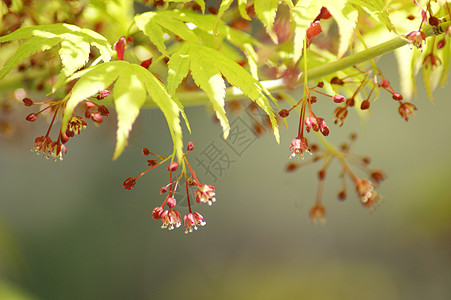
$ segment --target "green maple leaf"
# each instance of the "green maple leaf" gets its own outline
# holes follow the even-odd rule
[[[350,3],[362,8],[367,11],[370,15],[375,17],[378,21],[384,24],[391,31],[396,31],[389,17],[388,11],[385,7],[385,1],[383,0],[346,0]]]
[[[102,90],[106,89],[114,82],[112,93],[118,120],[117,139],[113,159],[118,158],[126,146],[129,134],[142,106],[145,102],[148,94],[164,114],[167,121],[178,157],[183,154],[182,145],[182,132],[179,117],[179,112],[183,110],[173,98],[171,98],[163,84],[149,71],[139,65],[131,64],[125,61],[114,61],[112,62],[104,63],[75,74],[69,78],[71,80],[80,77],[72,89],[70,97],[67,101],[63,117],[62,129],[66,128],[68,122],[72,115],[74,109],[80,102]]]
[[[64,24],[52,24],[50,25],[41,25],[21,27],[15,31],[5,36],[0,37],[0,43],[17,40],[27,40],[21,44],[15,54],[8,60],[3,68],[0,72],[0,79],[12,70],[18,63],[36,53],[50,49],[59,44],[60,44],[59,53],[63,67],[61,75],[67,77],[86,64],[89,58],[90,48],[92,45],[99,50],[102,60],[106,62],[110,60],[112,55],[112,51],[111,46],[103,36],[89,29],[82,29],[74,25]]]
[[[304,46],[304,42],[306,35],[307,30],[310,25],[314,20],[321,10],[322,4],[320,1],[308,0],[303,1],[299,1],[296,5],[291,11],[291,15],[295,25],[295,29],[293,43],[293,61],[298,61],[302,55],[302,51]]]
[[[270,95],[268,91],[264,89],[260,83],[240,65],[215,49],[196,43],[186,43],[175,52],[171,57],[168,64],[168,89],[170,93],[175,93],[176,89],[186,75],[187,75],[189,70],[195,82],[201,89],[205,91],[222,126],[225,139],[229,131],[229,124],[224,110],[225,84],[223,77],[233,86],[240,89],[244,94],[259,105],[269,115],[273,128],[275,137],[279,142],[279,134],[277,122],[274,114],[267,98]]]
[[[278,43],[278,39],[273,29],[273,26],[279,4],[279,0],[255,0],[254,3],[255,12],[260,21],[262,22],[269,36],[270,36],[274,43]]]
[[[347,2],[343,2],[334,0],[327,0],[322,3],[329,11],[336,22],[338,26],[340,38],[339,41],[337,57],[341,57],[345,54],[348,49],[350,41],[353,37],[355,28],[357,24],[358,12],[352,5]]]

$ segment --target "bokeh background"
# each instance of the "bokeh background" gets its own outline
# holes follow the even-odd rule
[[[333,106],[320,100],[316,110],[323,112],[331,129],[331,140],[338,143],[346,140],[351,132],[358,132],[359,138],[353,152],[372,156],[372,166],[382,168],[389,176],[378,189],[385,201],[375,210],[369,213],[359,203],[352,186],[348,186],[349,199],[341,203],[335,198],[340,186],[338,165],[332,165],[326,181],[323,200],[327,210],[327,223],[323,226],[311,225],[308,214],[316,195],[318,165],[307,166],[294,173],[284,172],[289,154],[288,145],[295,134],[297,118],[291,118],[288,129],[283,128],[281,144],[277,145],[271,132],[256,140],[216,181],[217,201],[212,207],[200,205],[195,207],[205,218],[208,225],[187,236],[182,228],[170,232],[160,228],[160,223],[151,218],[151,210],[163,200],[158,189],[168,181],[165,167],[155,169],[140,180],[132,191],[123,190],[122,181],[146,169],[146,159],[140,152],[144,146],[156,153],[167,154],[171,152],[171,144],[164,119],[159,111],[143,111],[134,127],[129,146],[117,161],[111,162],[114,145],[115,118],[110,116],[98,129],[92,125],[68,144],[68,153],[63,162],[48,161],[30,153],[35,137],[44,133],[44,124],[26,124],[13,140],[1,139],[0,168],[0,299],[35,299],[54,300],[97,299],[272,299],[451,299],[451,117],[451,89],[449,85],[437,91],[435,103],[429,101],[419,84],[419,93],[413,101],[419,109],[408,123],[397,114],[397,104],[385,93],[372,106],[371,116],[364,122],[353,112],[340,129],[331,122]],[[186,108],[193,132],[185,141],[193,141],[198,152],[212,141],[220,141],[220,127],[212,121],[211,112],[203,107]],[[396,64],[392,56],[386,55],[378,64],[394,86],[398,86]],[[249,120],[244,111],[229,117]],[[24,109],[18,112],[20,119],[30,113]]]

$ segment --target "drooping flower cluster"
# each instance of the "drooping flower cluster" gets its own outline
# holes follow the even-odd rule
[[[181,159],[177,161],[173,161],[174,155],[164,157],[151,152],[147,147],[143,149],[144,156],[153,155],[157,159],[151,159],[146,162],[150,168],[133,178],[128,178],[124,181],[123,185],[126,190],[131,190],[136,184],[136,180],[151,170],[164,163],[171,160],[167,168],[169,172],[169,184],[160,188],[160,194],[167,194],[162,204],[154,208],[152,214],[153,219],[162,221],[162,228],[167,228],[170,230],[180,227],[182,223],[182,218],[180,213],[175,209],[177,202],[175,196],[180,183],[183,179],[186,189],[186,194],[188,206],[188,213],[184,215],[183,220],[185,228],[185,233],[189,233],[206,224],[203,217],[200,213],[193,211],[190,196],[190,188],[194,189],[195,201],[198,203],[205,203],[211,206],[216,201],[215,194],[216,189],[213,185],[204,184],[200,182],[188,161],[187,157],[187,153],[194,150],[194,146],[192,142],[188,143],[186,151]],[[174,176],[174,172],[178,170],[181,165],[181,171],[178,176]]]
[[[45,107],[38,112],[27,115],[26,120],[30,122],[35,122],[42,113],[48,112],[52,118],[48,130],[44,136],[40,136],[35,139],[35,144],[32,151],[47,158],[52,158],[55,160],[62,160],[67,151],[65,145],[69,139],[80,133],[82,129],[86,128],[87,123],[82,116],[75,115],[69,120],[66,128],[60,128],[56,142],[49,136],[52,127],[59,112],[61,114],[66,103],[67,96],[64,100],[55,100],[48,102],[35,102],[26,96],[23,100],[24,105],[28,107],[35,105],[44,105]],[[95,103],[94,98],[101,100],[109,95],[109,91],[105,90],[100,92],[97,96],[94,96],[92,100],[86,99],[77,106],[84,111],[85,118],[91,118],[94,123],[102,123],[103,119],[103,116],[108,116],[109,112],[106,106]]]
[[[369,168],[370,160],[368,157],[354,154],[350,152],[353,144],[356,139],[356,134],[352,134],[350,143],[345,143],[338,149],[329,144],[325,140],[326,149],[322,150],[316,144],[312,144],[312,158],[308,161],[300,163],[292,162],[288,164],[286,170],[291,172],[308,163],[322,162],[322,166],[318,174],[319,183],[318,188],[317,197],[314,204],[311,209],[309,215],[312,223],[321,224],[325,223],[326,209],[322,202],[322,196],[327,170],[335,159],[341,165],[342,171],[340,176],[343,182],[343,188],[337,193],[337,198],[341,201],[345,200],[347,196],[346,185],[346,174],[350,179],[355,187],[356,193],[359,198],[362,205],[369,210],[374,209],[379,204],[381,199],[379,194],[375,188],[375,184],[381,183],[386,177],[383,171],[375,169]],[[363,178],[359,178],[350,167],[350,164],[355,165],[364,171],[371,179]]]

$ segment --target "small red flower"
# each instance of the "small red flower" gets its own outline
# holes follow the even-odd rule
[[[68,124],[68,129],[69,131],[78,135],[82,129],[86,128],[87,124],[80,116],[75,116],[71,118]]]
[[[406,35],[406,37],[409,41],[412,44],[419,49],[421,49],[426,39],[426,37],[424,33],[419,30],[415,30],[417,31],[413,31]]]
[[[342,126],[347,116],[348,112],[347,108],[345,107],[337,107],[334,112],[334,123],[340,125],[338,126]]]
[[[297,158],[299,154],[301,157],[302,160],[303,158],[303,153],[306,152],[310,153],[311,154],[309,149],[308,147],[308,143],[306,138],[296,138],[292,140],[289,148],[291,152],[292,152],[290,158],[296,157]]]
[[[374,208],[374,205],[379,202],[379,194],[375,190],[373,185],[372,182],[367,179],[361,179],[363,180],[358,179],[356,182],[356,189],[357,193],[360,198],[361,202],[366,208],[370,209]]]
[[[210,185],[204,184],[201,185],[197,187],[199,188],[195,191],[196,200],[197,204],[203,202],[209,204],[207,205],[211,205],[216,201],[215,194],[215,187]]]
[[[326,215],[324,206],[320,203],[316,203],[311,209],[309,214],[311,222],[317,224],[324,224],[325,222],[325,215]]]
[[[426,55],[422,63],[425,68],[429,68],[434,69],[442,64],[442,62],[439,57],[433,54],[434,53],[430,53]]]
[[[190,213],[184,216],[184,223],[186,227],[185,234],[187,234],[193,232],[193,229],[196,230],[198,229],[198,225],[202,226],[206,225],[206,223],[203,218],[203,216],[196,212],[192,213]]]
[[[161,228],[165,229],[166,228],[170,229],[168,230],[173,230],[175,225],[176,229],[177,228],[181,226],[181,217],[179,212],[174,209],[170,208],[169,209],[162,212],[160,218],[163,224],[162,224]]]
[[[417,110],[417,109],[415,105],[409,102],[405,102],[403,103],[401,102],[398,110],[399,114],[407,121],[408,121],[410,116],[414,116],[414,112],[412,111]]]

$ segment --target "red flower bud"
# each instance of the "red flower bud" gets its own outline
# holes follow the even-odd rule
[[[283,110],[279,111],[279,116],[283,118],[285,118],[289,116],[289,111],[286,109],[281,109]]]
[[[105,116],[109,116],[109,111],[106,106],[103,105],[98,108],[98,113],[99,111],[100,115]]]
[[[32,113],[30,114],[26,117],[26,119],[27,121],[32,122],[36,121],[37,119],[37,115],[33,113]]]
[[[23,101],[26,107],[27,106],[31,106],[33,105],[33,101],[29,98],[24,98]]]
[[[189,142],[187,146],[187,151],[193,151],[194,149],[194,144],[191,142]]]
[[[369,100],[365,100],[363,101],[362,101],[361,105],[361,109],[364,110],[368,109],[370,106],[370,102]]]
[[[392,97],[393,99],[398,101],[403,100],[403,99],[402,95],[398,94],[399,93],[394,93]]]
[[[128,178],[124,181],[123,185],[126,190],[131,190],[136,184],[136,180],[133,178]]]

